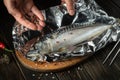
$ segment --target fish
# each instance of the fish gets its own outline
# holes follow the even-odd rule
[[[74,52],[77,48],[78,45],[80,45],[85,42],[90,41],[98,37],[99,36],[108,29],[112,27],[112,25],[103,23],[94,23],[90,24],[75,24],[67,26],[63,26],[63,27],[58,29],[50,34],[48,34],[45,36],[44,36],[34,45],[38,51],[38,54],[44,55],[45,54],[51,54],[58,53],[56,54],[65,53],[69,53]]]

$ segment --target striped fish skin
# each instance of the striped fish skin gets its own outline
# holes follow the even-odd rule
[[[94,39],[100,35],[108,29],[112,27],[112,25],[105,24],[101,23],[96,23],[92,24],[80,27],[82,26],[78,24],[76,25],[65,27],[61,29],[56,31],[57,32],[54,32],[44,39],[45,40],[40,41],[34,45],[38,47],[39,53],[37,54],[45,54],[56,53],[60,54],[58,53],[68,53],[72,52],[77,48],[76,45],[81,44],[83,43],[81,42],[89,41]]]

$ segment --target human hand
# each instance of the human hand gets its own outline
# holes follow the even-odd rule
[[[61,0],[61,2],[66,4],[67,10],[70,15],[74,15],[75,14],[74,3],[78,0]]]
[[[45,25],[44,18],[40,10],[34,5],[33,0],[4,0],[4,3],[9,13],[21,24],[25,26],[30,29],[35,30],[42,30],[42,29]],[[27,19],[33,16],[36,16],[37,18],[37,24],[30,20]]]

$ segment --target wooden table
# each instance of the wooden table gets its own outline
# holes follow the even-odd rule
[[[0,64],[0,80],[120,80],[120,54],[119,54],[114,62],[111,66],[108,66],[108,63],[107,63],[103,65],[102,63],[105,58],[110,51],[113,47],[115,44],[115,42],[108,44],[102,49],[98,51],[92,56],[86,60],[81,63],[78,64],[72,67],[65,70],[59,71],[60,72],[55,72],[45,73],[32,71],[28,69],[27,69],[21,65],[18,61],[16,62],[15,58],[10,54],[2,50],[0,50],[0,54],[8,54],[11,60],[9,64]],[[14,21],[12,17],[7,13],[7,11],[2,3],[0,3],[0,6],[2,6],[3,7],[1,10],[1,7],[0,8],[2,15],[0,13],[0,17],[3,17],[5,18],[0,19],[0,23],[3,23],[1,24],[0,25],[0,41],[4,42],[8,48],[13,49],[11,36],[12,24]],[[115,1],[113,4],[113,0],[106,0],[110,3],[104,2],[104,0],[98,0],[99,3],[102,4],[102,5],[107,12],[111,12],[108,14],[113,15],[116,17],[120,17],[118,14],[120,14],[120,12],[119,5],[117,5],[120,1],[118,0],[119,1],[115,3]],[[107,9],[110,8],[111,10]],[[110,4],[109,5],[105,5],[108,4]],[[117,10],[117,12],[114,11]],[[114,52],[113,55],[115,54]],[[114,5],[114,9],[113,7]],[[110,5],[111,4],[111,7]],[[5,13],[7,14],[4,14]]]
[[[20,64],[19,68],[15,61],[12,55],[9,55],[11,60],[10,64],[0,64],[0,80],[120,80],[120,55],[118,55],[116,59],[112,65],[110,66],[108,65],[108,61],[107,63],[103,65],[102,63],[105,58],[109,52],[113,47],[115,43],[112,43],[108,45],[104,48],[95,53],[95,54],[86,60],[81,63],[78,64],[72,67],[65,70],[64,70],[57,72],[53,72],[45,73],[32,71],[24,67]],[[21,68],[22,72],[21,74],[20,70]],[[3,51],[2,53],[7,53]],[[17,63],[19,63],[18,61]]]

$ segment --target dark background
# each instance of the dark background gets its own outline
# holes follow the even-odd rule
[[[106,46],[106,47],[97,52],[96,53],[96,54],[89,59],[88,59],[82,63],[77,65],[74,67],[70,69],[63,71],[55,73],[45,73],[35,72],[27,69],[21,65],[20,66],[24,73],[20,72],[20,69],[14,57],[15,56],[13,56],[9,54],[10,60],[10,64],[0,64],[0,80],[27,80],[23,77],[25,76],[27,79],[28,80],[120,80],[120,56],[117,56],[117,58],[114,63],[111,67],[108,67],[108,65],[103,65],[102,62],[105,58],[106,55],[108,54],[115,44],[115,42],[112,43],[107,45]],[[6,47],[10,49],[13,49],[12,42],[12,27],[14,23],[15,20],[14,19],[10,14],[8,14],[7,10],[4,5],[2,0],[0,0],[0,42],[1,42],[5,43]],[[107,12],[109,16],[114,16],[112,17],[120,18],[120,0],[96,0],[97,3]],[[58,4],[60,4],[60,1],[56,0],[35,0],[35,4],[39,7],[45,8]],[[8,54],[8,53],[2,50],[0,50],[0,55],[3,54]],[[41,5],[38,5],[39,4]]]

